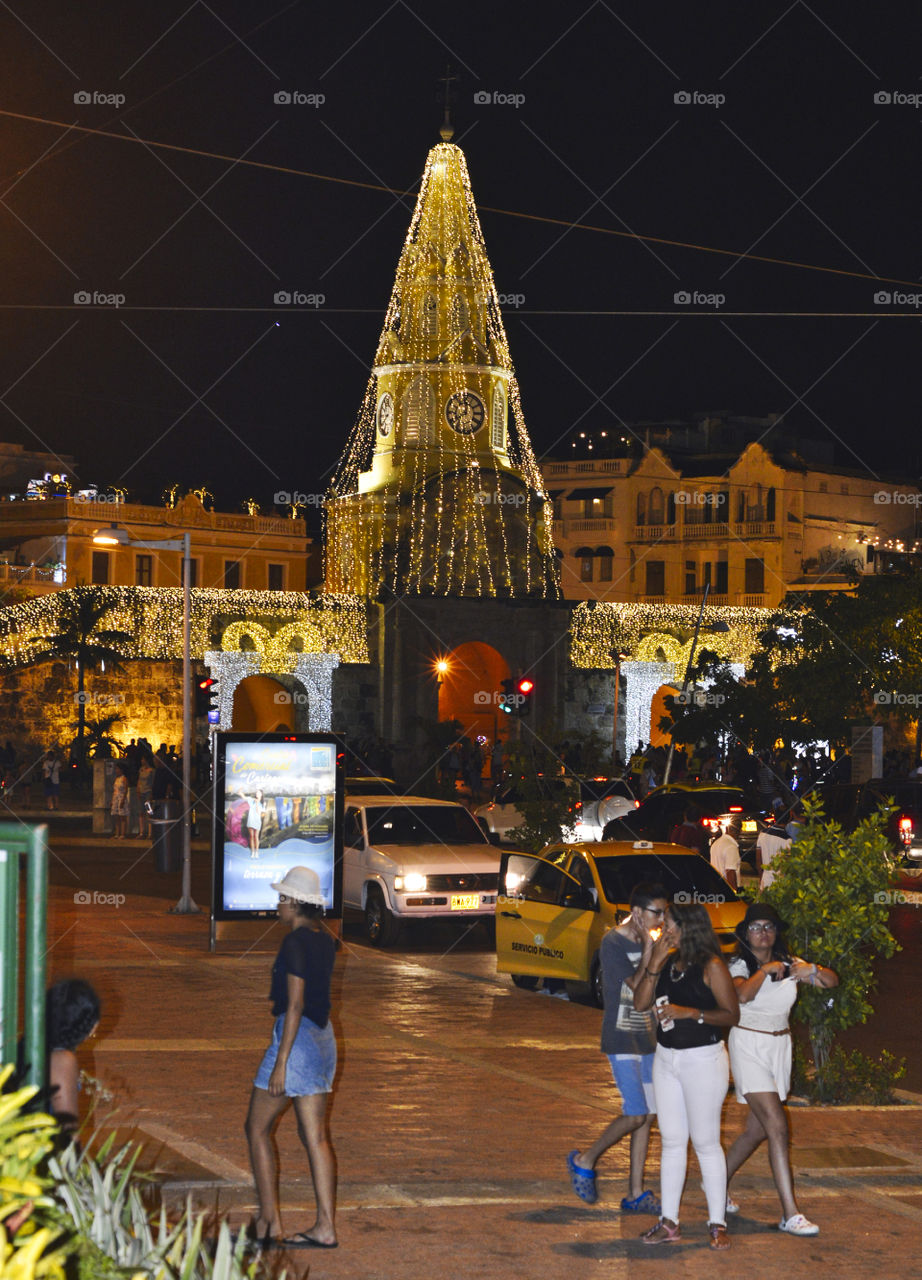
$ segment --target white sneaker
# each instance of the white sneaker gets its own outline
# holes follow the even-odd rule
[[[797,1213],[786,1220],[782,1219],[779,1224],[779,1230],[798,1236],[814,1236],[819,1234],[819,1227],[808,1219],[801,1213]]]

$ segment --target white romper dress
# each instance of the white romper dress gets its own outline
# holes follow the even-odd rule
[[[767,976],[754,999],[747,1004],[740,1003],[740,1023],[730,1029],[728,1045],[732,1075],[738,1102],[745,1103],[747,1093],[776,1092],[782,1102],[786,1099],[790,1085],[792,1062],[792,1040],[790,1035],[773,1035],[764,1033],[785,1030],[789,1024],[789,1014],[798,994],[796,981],[790,977],[774,983]],[[745,978],[750,975],[744,959],[737,958],[728,965],[731,976]]]

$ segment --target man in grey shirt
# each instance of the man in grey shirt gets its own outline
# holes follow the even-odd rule
[[[634,1009],[633,990],[650,959],[653,943],[661,932],[668,899],[662,886],[648,883],[636,885],[630,896],[630,914],[624,923],[606,933],[600,948],[604,1009],[600,1050],[608,1056],[616,1084],[622,1097],[622,1111],[589,1148],[571,1151],[566,1160],[575,1194],[589,1204],[597,1200],[595,1165],[604,1152],[630,1133],[630,1176],[628,1194],[621,1202],[621,1211],[658,1214],[661,1208],[653,1191],[643,1191],[643,1176],[653,1115],[652,1065],[656,1046],[656,1021],[653,1009],[641,1014]]]

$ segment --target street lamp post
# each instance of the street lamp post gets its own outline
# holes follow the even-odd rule
[[[191,723],[190,709],[191,697],[191,563],[189,532],[184,532],[180,538],[145,540],[132,538],[125,529],[113,526],[98,532],[92,541],[100,545],[128,545],[151,550],[178,550],[182,552],[183,627],[182,722],[182,781],[181,792],[182,854],[183,865],[181,897],[171,912],[177,914],[198,914],[200,910],[191,897]]]

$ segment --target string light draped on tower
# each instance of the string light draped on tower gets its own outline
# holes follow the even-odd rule
[[[326,503],[325,570],[327,590],[373,597],[386,590],[401,594],[558,599],[560,592],[551,532],[552,510],[525,426],[518,387],[463,152],[445,141],[430,151],[362,405]]]

